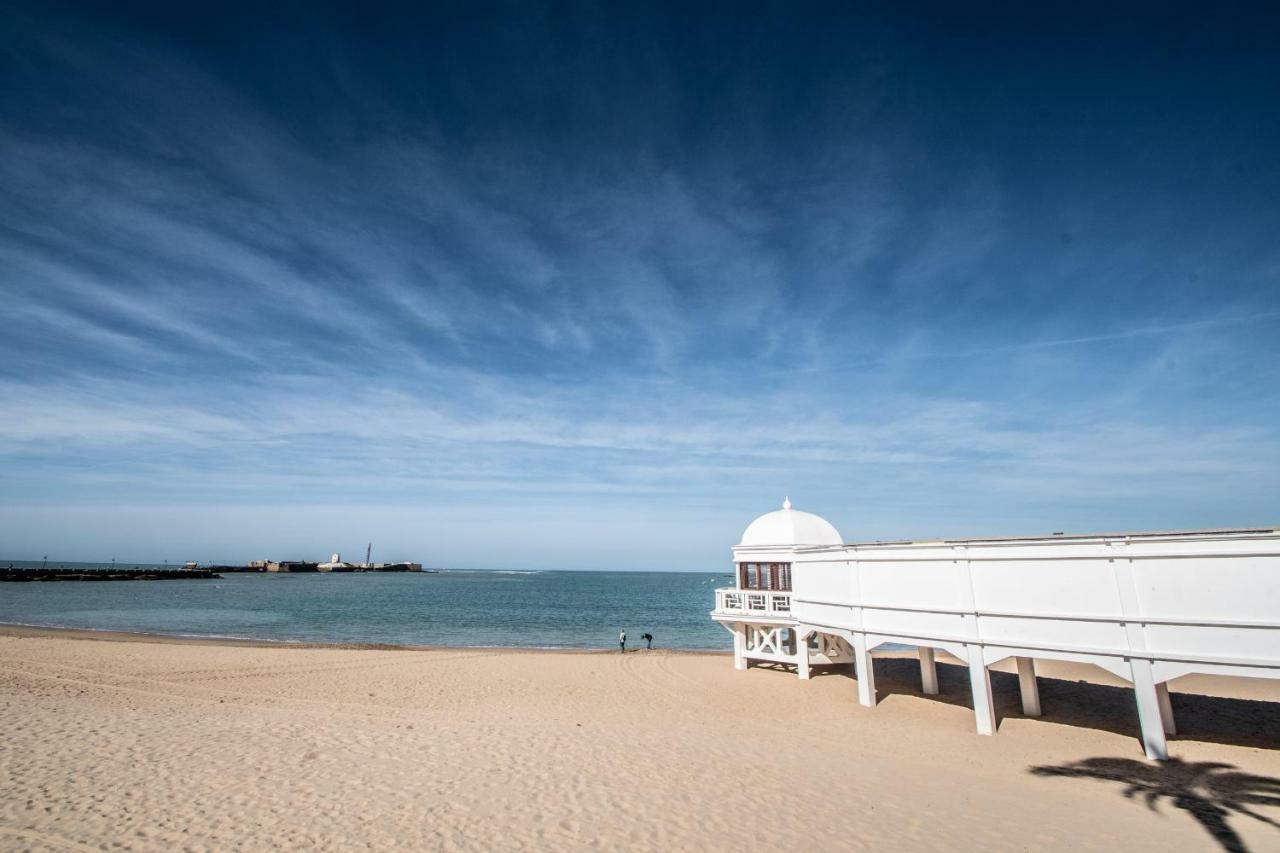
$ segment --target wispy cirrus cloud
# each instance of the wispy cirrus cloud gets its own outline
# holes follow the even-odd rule
[[[817,32],[785,61],[747,62],[755,36],[732,27],[693,53],[653,48],[663,12],[649,9],[611,57],[561,44],[550,60],[532,44],[549,36],[538,24],[497,54],[487,33],[461,29],[436,53],[384,32],[376,48],[319,17],[291,33],[306,71],[269,52],[226,53],[216,26],[200,44],[148,24],[30,15],[0,41],[0,55],[14,71],[0,91],[0,293],[7,323],[0,349],[0,542],[30,553],[32,531],[115,505],[165,516],[165,541],[213,542],[202,519],[217,511],[246,525],[264,511],[297,535],[327,535],[342,504],[378,537],[480,565],[512,554],[492,541],[582,521],[597,539],[540,539],[540,561],[594,566],[609,528],[644,543],[617,566],[698,565],[722,558],[726,535],[787,493],[859,537],[1261,522],[1277,513],[1280,257],[1265,225],[1280,226],[1280,211],[1260,201],[1280,177],[1253,143],[1264,110],[1231,124],[1240,144],[1213,162],[1187,125],[1184,143],[1225,174],[1246,165],[1252,176],[1152,195],[1153,177],[1107,137],[1058,144],[1052,170],[1020,134],[1049,92],[1069,97],[1078,81],[1047,69],[1033,100],[996,85],[979,96],[954,89],[954,63],[902,65],[872,26],[851,29],[830,56]],[[1172,169],[1186,154],[1165,130],[1133,122],[1123,128]],[[406,519],[415,510],[447,519],[423,533]],[[490,519],[480,539],[467,518]]]

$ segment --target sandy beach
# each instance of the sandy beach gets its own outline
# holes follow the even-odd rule
[[[915,661],[896,657],[876,662],[880,707],[863,709],[847,671],[819,672],[807,683],[778,668],[734,672],[728,656],[666,652],[566,653],[499,650],[300,648],[7,628],[0,638],[0,850],[136,850],[389,849],[490,850],[576,849],[685,850],[859,849],[1130,850],[1280,849],[1280,685],[1268,681],[1187,678],[1173,684],[1181,734],[1170,743],[1175,760],[1161,766],[1142,759],[1131,695],[1114,679],[1095,669],[1043,663],[1044,719],[1022,718],[1013,675],[995,678],[1001,725],[995,738],[974,735],[965,672],[941,665],[942,697],[920,696]]]

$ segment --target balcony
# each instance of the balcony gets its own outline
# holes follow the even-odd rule
[[[759,616],[778,618],[790,618],[791,610],[791,593],[782,591],[751,590],[731,588],[715,589],[716,603],[715,614]]]

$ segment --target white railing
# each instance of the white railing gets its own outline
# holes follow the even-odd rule
[[[787,617],[791,616],[791,592],[749,590],[730,588],[722,588],[715,591],[716,599],[715,611],[719,613],[761,615]]]

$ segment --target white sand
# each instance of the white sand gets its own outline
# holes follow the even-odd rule
[[[1223,762],[1259,779],[1220,776],[1212,796],[1225,803],[1274,798],[1247,808],[1280,821],[1280,704],[1280,684],[1191,678],[1177,688],[1269,702],[1174,696],[1184,734],[1170,749],[1184,763],[1162,766],[1142,761],[1128,691],[1074,683],[1081,676],[1116,684],[1097,670],[1058,666],[1041,670],[1070,680],[1041,680],[1046,719],[1018,717],[1015,679],[998,679],[995,692],[1003,717],[997,737],[974,735],[964,672],[942,666],[943,700],[920,697],[912,660],[877,663],[881,703],[874,711],[857,706],[855,683],[842,671],[803,682],[780,670],[734,671],[727,656],[662,653],[587,654],[469,650],[364,650],[124,641],[12,629],[0,636],[0,850],[467,849],[773,850],[784,844],[796,849],[1203,850],[1218,847],[1201,821],[1163,797],[1150,810],[1141,795],[1126,799],[1124,782],[1031,773],[1033,766],[1062,766],[1085,759],[1115,759],[1103,772],[1182,795],[1203,796],[1209,789],[1192,785],[1200,762]],[[1244,814],[1224,818],[1250,850],[1280,849],[1280,829]]]

